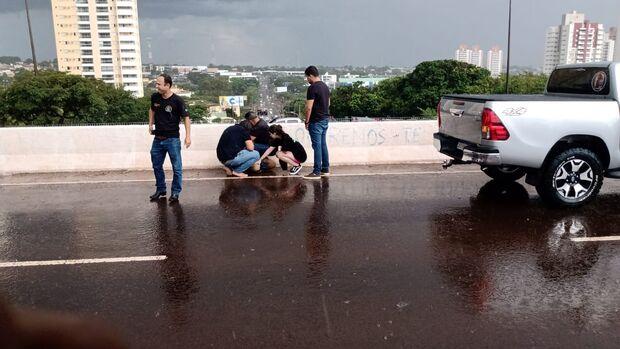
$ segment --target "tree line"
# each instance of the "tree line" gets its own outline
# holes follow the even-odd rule
[[[436,106],[442,95],[453,94],[500,94],[505,92],[505,76],[498,78],[492,78],[488,70],[472,65],[452,60],[427,61],[418,65],[414,71],[404,76],[391,78],[382,81],[374,88],[365,87],[358,83],[348,86],[340,86],[332,92],[330,112],[337,118],[353,116],[380,118],[385,117],[434,117],[436,113]],[[547,75],[527,73],[510,77],[510,93],[523,94],[536,94],[544,92],[547,79]]]
[[[27,71],[20,71],[8,86],[0,86],[0,126],[81,124],[146,122],[151,97],[135,98],[129,92],[98,80],[54,71],[43,70],[37,75]],[[505,78],[491,78],[488,70],[452,60],[423,62],[410,74],[385,80],[372,89],[357,84],[337,88],[332,92],[331,113],[338,118],[350,116],[387,117],[406,117],[419,116],[434,117],[436,104],[442,95],[463,93],[474,94],[504,93]],[[254,80],[233,79],[190,73],[188,79],[196,88],[198,100],[203,99],[207,103],[217,103],[220,95],[248,95],[250,106],[258,100],[258,82]],[[546,75],[523,74],[510,78],[510,93],[543,93],[546,83]],[[286,100],[293,110],[302,108],[305,97],[301,80],[287,83],[293,92]],[[193,102],[190,111],[192,118],[204,116],[205,107]]]

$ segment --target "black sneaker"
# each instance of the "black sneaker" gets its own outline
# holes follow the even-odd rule
[[[303,177],[307,179],[312,179],[314,180],[319,179],[321,178],[321,174],[319,173],[315,173],[313,172],[309,174]]]
[[[174,203],[174,202],[178,202],[179,200],[179,195],[177,194],[172,194],[169,199],[169,202]]]
[[[299,166],[293,166],[289,172],[290,175],[297,175],[302,169],[302,165],[297,165]]]
[[[164,197],[167,195],[166,191],[156,191],[155,193],[150,196],[149,195],[150,200],[155,201],[153,200],[158,200],[159,198]]]
[[[321,175],[324,176],[329,176],[330,174],[329,170],[321,170]]]

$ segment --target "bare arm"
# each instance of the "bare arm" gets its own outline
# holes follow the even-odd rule
[[[306,118],[305,123],[307,128],[310,121],[312,110],[314,104],[314,100],[306,100],[305,112]]]
[[[247,140],[246,142],[245,140],[246,148],[249,151],[254,151],[254,144],[252,140]]]
[[[191,143],[191,122],[189,117],[185,117],[184,120],[184,122],[186,133],[185,143],[186,149],[190,147]]]
[[[153,110],[149,108],[149,134],[154,134],[153,130],[154,120],[154,112]]]
[[[271,152],[276,148],[272,146],[270,146],[264,153],[260,159],[259,158],[259,162],[260,162],[269,156],[270,153],[271,155]]]

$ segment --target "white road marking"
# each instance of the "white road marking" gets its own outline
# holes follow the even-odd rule
[[[65,260],[34,261],[14,262],[0,262],[0,268],[32,267],[43,266],[71,265],[90,264],[115,263],[141,262],[154,261],[158,261],[167,259],[167,256],[161,255],[159,256],[127,257],[113,258],[87,259]]]
[[[620,241],[620,236],[605,236],[601,237],[591,237],[575,238],[571,238],[571,241],[576,242],[601,242],[616,241]]]
[[[57,185],[83,185],[106,184],[119,183],[117,184],[134,183],[150,183],[154,182],[154,179],[145,179],[143,180],[113,180],[91,181],[69,181],[45,182],[23,183],[10,183],[0,184],[0,187],[42,186]],[[434,175],[457,174],[468,174],[479,173],[482,171],[414,171],[410,172],[396,172],[374,173],[340,174],[332,174],[327,177],[361,177],[384,176],[420,175]],[[244,178],[230,177],[213,177],[191,178],[182,179],[187,182],[213,181],[226,180],[268,179],[273,178],[298,178],[303,179],[303,176],[296,176],[277,175],[273,176],[253,176]],[[171,180],[167,180],[167,182],[171,182]]]

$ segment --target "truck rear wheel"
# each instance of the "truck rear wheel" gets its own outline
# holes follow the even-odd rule
[[[515,166],[489,166],[481,168],[485,174],[494,179],[501,182],[511,182],[516,181],[523,177],[526,173],[525,169]]]
[[[588,149],[580,148],[573,148],[556,155],[542,171],[540,183],[536,186],[536,190],[543,201],[554,206],[576,207],[584,205],[595,198],[601,188],[603,180],[603,170],[601,162],[596,154]]]

